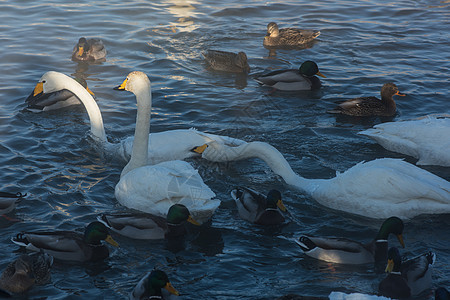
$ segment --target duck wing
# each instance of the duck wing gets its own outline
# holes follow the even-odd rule
[[[251,222],[256,222],[259,216],[264,210],[265,196],[251,189],[243,187],[235,188],[231,193],[232,197],[235,201],[240,215],[242,218]]]

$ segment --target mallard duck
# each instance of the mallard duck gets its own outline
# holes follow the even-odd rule
[[[264,161],[273,172],[278,175],[289,185],[308,195],[321,204],[333,209],[373,218],[385,219],[393,215],[403,219],[407,219],[423,214],[439,214],[450,213],[450,182],[425,170],[400,159],[385,158],[359,163],[344,172],[337,172],[335,178],[321,179],[304,178],[293,171],[289,163],[276,148],[267,143],[254,141],[233,147],[214,142],[197,147],[192,150],[201,154],[203,159],[215,162],[226,162],[252,158],[258,158]]]
[[[156,215],[165,216],[172,205],[177,203],[185,205],[196,220],[201,223],[211,218],[214,212],[220,204],[220,200],[214,199],[215,194],[203,181],[197,170],[185,161],[176,160],[163,162],[155,165],[147,165],[151,109],[152,105],[151,90],[151,84],[147,74],[135,71],[130,73],[121,85],[115,89],[129,91],[135,94],[137,102],[137,113],[135,134],[130,162],[121,171],[120,179],[115,188],[115,196],[119,203],[127,207]]]
[[[243,72],[247,73],[251,70],[248,63],[246,54],[243,52],[236,53],[216,50],[209,50],[203,53],[202,53],[208,65],[211,69],[219,71],[232,72]]]
[[[91,39],[87,40],[85,37],[81,37],[76,45],[73,50],[72,57],[72,61],[92,61],[105,60],[106,56],[106,50],[104,45],[102,41],[98,39]]]
[[[117,143],[109,143],[103,123],[101,112],[96,102],[86,89],[81,86],[80,83],[66,75],[55,71],[48,71],[40,79],[36,87],[46,95],[51,94],[58,91],[67,90],[74,94],[83,104],[88,114],[90,127],[90,135],[97,144],[109,155],[122,160],[128,162],[131,156],[134,136],[130,136],[121,140]],[[170,160],[183,160],[187,158],[200,156],[196,153],[190,150],[194,147],[214,140],[215,141],[229,145],[237,145],[244,144],[245,141],[231,137],[212,134],[191,129],[179,129],[160,132],[150,134],[149,140],[147,162],[149,164],[155,164]]]
[[[305,236],[301,236],[296,242],[305,254],[311,257],[328,262],[348,264],[364,264],[385,261],[387,256],[388,244],[388,238],[390,234],[395,234],[403,248],[404,244],[402,234],[404,227],[402,220],[397,217],[390,217],[383,222],[377,235],[370,243],[364,244],[351,240],[343,238],[334,238]]]
[[[27,196],[27,194],[23,194],[19,192],[14,194],[15,193],[0,192],[0,215],[6,214],[14,210],[18,202],[23,198]]]
[[[316,63],[312,61],[306,61],[297,69],[289,69],[277,70],[260,76],[255,78],[256,81],[261,84],[267,86],[272,87],[278,90],[285,91],[313,90],[317,89],[321,87],[320,79],[313,75],[317,75],[325,78],[325,76],[320,72]]]
[[[384,296],[394,298],[406,298],[411,296],[415,297],[424,291],[431,288],[432,284],[431,275],[431,266],[435,260],[435,255],[432,251],[403,262],[397,247],[391,247],[388,252],[388,262],[386,268],[386,272],[389,272],[386,278],[381,281],[379,285],[379,293]]]
[[[44,92],[44,87],[45,81],[41,81],[36,84],[34,89],[25,101],[28,110],[34,112],[38,112],[55,110],[73,105],[79,105],[83,103],[78,96],[73,92],[71,90],[64,87],[64,83],[61,81],[55,81],[53,85],[51,81],[51,84],[46,84],[46,88]],[[88,93],[92,96],[95,94],[88,88],[86,80],[74,79],[85,88]],[[48,86],[52,84],[51,88]]]
[[[375,125],[374,127],[358,133],[369,137],[379,143],[380,145],[389,150],[412,156],[418,159],[416,165],[431,165],[450,166],[450,152],[446,150],[450,148],[450,115],[428,115],[418,119],[383,123]]]
[[[279,29],[277,24],[274,22],[272,22],[267,25],[267,33],[262,44],[267,47],[291,47],[306,46],[304,45],[310,43],[320,35],[320,31],[306,30],[295,28],[287,28]]]
[[[253,223],[264,225],[274,225],[283,223],[285,219],[278,209],[286,212],[286,209],[281,198],[281,193],[277,190],[270,190],[267,195],[267,197],[260,193],[251,189],[244,187],[239,187],[232,190],[231,195],[237,206],[239,214],[242,218]]]
[[[393,98],[394,95],[405,96],[405,95],[400,93],[397,87],[394,83],[387,83],[382,86],[381,91],[381,100],[375,97],[361,97],[348,100],[343,102],[338,105],[335,109],[328,111],[330,113],[341,114],[345,115],[365,117],[372,116],[394,116],[396,112],[396,104]]]
[[[133,239],[164,239],[164,238],[181,236],[185,234],[186,230],[184,225],[186,221],[198,226],[200,224],[193,219],[185,205],[179,204],[175,204],[170,207],[166,218],[150,214],[138,213],[126,213],[104,214],[98,217],[98,221],[103,223],[113,231]]]
[[[21,232],[11,239],[14,243],[27,249],[33,251],[40,251],[41,249],[55,258],[61,260],[86,262],[84,261],[96,261],[106,259],[109,255],[109,251],[107,247],[100,242],[104,240],[115,247],[119,246],[108,233],[108,228],[102,223],[96,221],[89,224],[86,228],[84,234],[73,231],[47,231]]]
[[[144,276],[138,283],[131,293],[129,298],[134,300],[153,299],[168,299],[167,295],[163,295],[162,290],[163,289],[167,290],[170,294],[178,296],[179,292],[173,287],[169,280],[167,275],[164,271],[158,270],[154,270]]]
[[[53,263],[53,258],[49,255],[40,251],[39,253],[29,254],[22,255],[14,261],[9,264],[8,265],[0,277],[0,289],[1,289],[9,294],[23,293],[30,289],[35,284],[44,284],[50,280],[50,269]]]
[[[435,300],[450,300],[450,292],[444,287],[440,287],[435,290]]]

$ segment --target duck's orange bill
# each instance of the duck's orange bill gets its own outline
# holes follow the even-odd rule
[[[33,96],[35,96],[41,93],[43,93],[43,82],[39,82],[39,84],[38,82],[33,92]]]
[[[167,282],[165,286],[163,287],[172,294],[179,296],[179,292],[174,288],[170,282]]]
[[[404,248],[405,248],[405,244],[403,240],[403,238],[401,234],[398,234],[397,236],[398,240],[402,246]]]
[[[95,96],[95,95],[86,85],[86,89],[89,93],[90,94],[93,96]]]
[[[285,208],[284,204],[280,198],[277,202],[277,205],[280,209],[281,210],[284,212],[287,211],[286,206]]]
[[[406,94],[401,94],[398,90],[394,95],[402,96],[406,96]]]
[[[392,272],[394,266],[394,262],[393,259],[389,259],[386,267],[385,272],[389,272],[388,273]]]
[[[106,239],[104,240],[110,244],[115,247],[118,247],[119,245],[109,234]]]
[[[324,78],[326,78],[326,76],[324,75],[319,71],[315,74]]]
[[[189,215],[188,219],[186,220],[190,223],[191,223],[195,225],[199,225],[201,224],[197,222],[193,217]]]
[[[84,48],[82,47],[78,47],[78,56],[82,57],[80,56],[82,56],[84,52]]]

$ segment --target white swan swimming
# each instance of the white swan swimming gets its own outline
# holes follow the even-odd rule
[[[209,219],[220,204],[220,200],[214,199],[215,194],[204,182],[196,170],[188,162],[177,160],[164,162],[154,165],[147,165],[148,155],[148,145],[150,126],[150,119],[152,102],[151,95],[151,82],[144,73],[135,71],[130,73],[122,84],[116,89],[129,91],[135,94],[137,103],[137,113],[135,135],[133,143],[131,159],[122,171],[120,180],[115,189],[116,199],[124,206],[160,216],[165,216],[172,205],[177,203],[185,205],[196,221],[203,222]]]
[[[357,164],[343,173],[337,173],[336,177],[329,179],[306,179],[296,174],[281,153],[271,145],[261,142],[252,142],[236,147],[231,147],[212,142],[205,146],[198,147],[202,157],[210,161],[221,162],[244,159],[254,157],[262,159],[277,174],[283,178],[286,183],[295,187],[308,194],[319,203],[330,208],[373,218],[387,218],[394,215],[400,218],[407,219],[422,214],[433,214],[450,213],[450,182],[418,167],[399,159],[385,158]]]
[[[91,128],[91,136],[97,141],[101,143],[107,153],[120,157],[127,162],[130,158],[132,150],[133,137],[129,137],[116,144],[109,143],[106,135],[100,110],[94,98],[75,80],[64,74],[53,71],[49,71],[42,76],[35,89],[41,90],[44,94],[51,94],[66,90],[74,94],[83,104],[89,116]],[[154,164],[170,160],[183,160],[190,157],[199,156],[190,150],[196,146],[213,141],[233,146],[235,146],[246,143],[244,141],[226,136],[222,136],[201,132],[194,129],[180,129],[178,130],[172,130],[156,133],[152,133],[149,142],[148,164]]]
[[[359,132],[359,134],[367,136],[371,138],[388,150],[412,156],[418,159],[416,164],[421,165],[431,165],[450,166],[450,151],[447,150],[450,148],[450,115],[430,115],[415,120],[390,122],[379,124],[370,129]]]

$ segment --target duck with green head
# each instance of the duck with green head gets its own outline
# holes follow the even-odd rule
[[[303,235],[296,242],[305,254],[311,257],[321,260],[329,262],[347,264],[364,264],[378,262],[382,262],[386,260],[388,248],[388,238],[390,234],[395,234],[403,248],[404,246],[402,235],[404,227],[403,221],[397,217],[390,217],[383,222],[375,238],[369,243],[365,244],[345,238],[315,237]]]
[[[273,71],[255,78],[256,81],[262,85],[271,87],[278,90],[285,91],[290,91],[313,90],[321,88],[321,83],[319,79],[314,75],[317,75],[326,78],[319,70],[317,64],[313,61],[308,60],[302,63],[299,69],[285,69]]]
[[[86,261],[98,261],[109,257],[109,251],[107,246],[100,242],[103,240],[116,247],[118,246],[117,242],[113,240],[108,231],[108,228],[102,223],[96,221],[89,224],[86,228],[84,234],[73,231],[45,231],[21,232],[11,239],[16,244],[24,247],[28,250],[35,251],[43,251],[51,255],[58,260],[75,261],[85,262]]]
[[[130,238],[137,239],[162,239],[172,237],[183,236],[186,232],[185,223],[188,222],[197,225],[201,225],[195,220],[194,220],[186,206],[179,204],[174,204],[169,209],[166,218],[146,213],[138,212],[129,212],[109,214],[102,214],[97,219],[113,231]]]
[[[144,276],[138,283],[131,293],[129,298],[132,300],[151,299],[170,299],[172,294],[178,296],[179,292],[173,287],[169,280],[167,275],[164,271],[158,270],[153,270],[153,271]],[[163,293],[162,289],[163,289],[169,293]]]
[[[386,278],[381,281],[379,285],[379,293],[384,296],[398,299],[398,298],[416,297],[426,290],[432,288],[431,267],[435,260],[435,254],[431,251],[408,260],[402,262],[402,258],[399,251],[396,247],[391,247],[388,252],[386,271],[389,273]]]
[[[279,210],[285,212],[286,210],[281,197],[281,193],[277,190],[270,190],[266,196],[254,190],[244,187],[239,187],[231,191],[231,197],[235,200],[238,210],[239,215],[244,219],[253,223],[264,225],[274,225],[283,223],[286,220]]]

